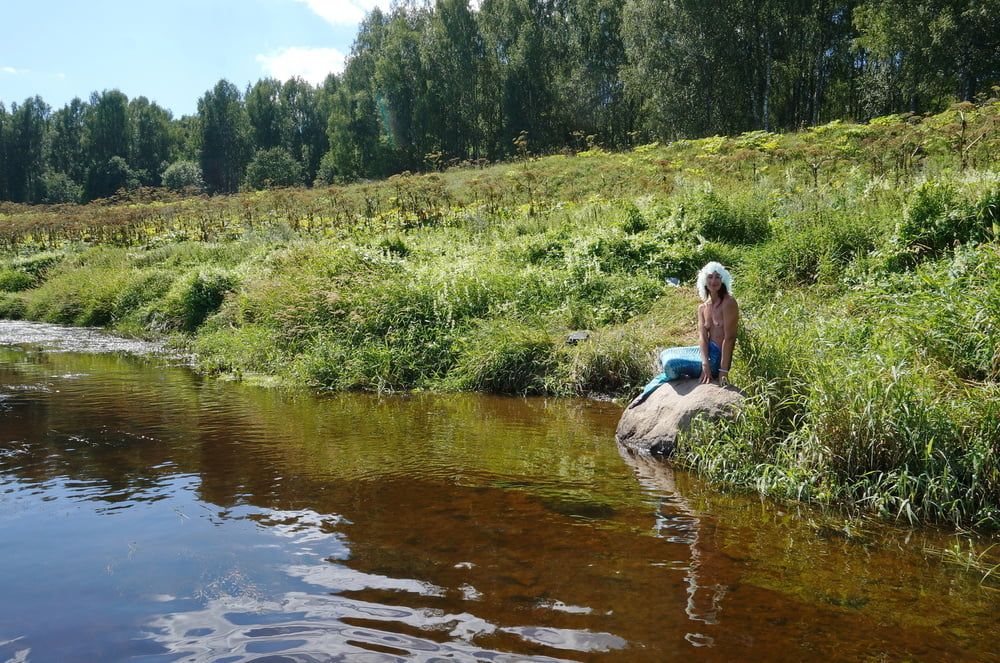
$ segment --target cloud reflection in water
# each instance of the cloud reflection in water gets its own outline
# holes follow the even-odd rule
[[[564,659],[491,650],[474,645],[474,639],[503,632],[530,644],[577,652],[601,652],[626,647],[626,641],[613,634],[542,626],[499,626],[467,612],[449,613],[439,609],[386,605],[339,596],[338,593],[371,590],[398,592],[427,597],[445,597],[447,589],[426,581],[365,573],[331,560],[349,558],[349,547],[343,534],[332,529],[344,519],[311,511],[268,511],[254,511],[243,516],[294,546],[321,546],[332,550],[309,551],[323,560],[315,564],[292,564],[280,568],[288,576],[326,591],[322,593],[291,591],[270,599],[249,592],[203,595],[204,608],[161,615],[148,622],[148,637],[165,648],[167,653],[200,661],[236,661],[276,655],[287,661],[349,660],[396,661],[428,661],[440,659],[476,661],[556,661]],[[414,631],[428,632],[426,639],[409,634]],[[553,602],[550,609],[557,610],[565,604]],[[384,625],[384,629],[371,627],[373,621]],[[452,640],[440,642],[445,633]]]

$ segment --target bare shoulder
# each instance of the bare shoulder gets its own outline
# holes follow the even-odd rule
[[[739,309],[738,303],[734,297],[730,296],[725,298],[725,300],[723,303],[723,311],[727,313],[738,313]]]

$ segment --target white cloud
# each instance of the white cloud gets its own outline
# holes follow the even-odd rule
[[[22,75],[30,73],[28,69],[19,69],[14,67],[6,66],[2,66],[0,69],[0,73],[3,73],[13,75]]]
[[[315,48],[289,47],[269,55],[260,54],[256,56],[256,60],[261,64],[264,71],[269,75],[281,80],[286,80],[298,76],[314,85],[321,83],[329,73],[339,73],[343,71],[345,63],[345,55],[336,49],[332,48]]]
[[[391,0],[294,0],[305,5],[312,11],[327,22],[333,25],[348,25],[360,23],[366,14],[374,8],[389,9]]]

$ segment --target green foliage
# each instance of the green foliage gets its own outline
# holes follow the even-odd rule
[[[630,235],[641,233],[649,229],[649,222],[639,208],[633,204],[626,204],[623,210],[624,214],[620,226],[623,233]]]
[[[17,269],[4,268],[6,269],[0,269],[0,292],[16,292],[29,289],[35,286],[36,282],[36,277],[28,272]]]
[[[237,328],[229,326],[207,328],[197,336],[193,348],[196,354],[198,369],[207,373],[230,374],[238,377],[253,374],[269,374],[281,373],[284,369],[281,355],[274,343],[274,331],[266,326],[247,324]]]
[[[392,237],[387,237],[381,240],[378,246],[389,255],[401,258],[405,258],[410,253],[410,249],[402,237],[397,235]]]
[[[9,118],[0,118],[4,119],[0,141],[3,150],[2,187],[0,193],[5,193],[5,199],[20,202],[37,202],[41,199],[42,189],[42,178],[45,171],[45,142],[48,116],[51,108],[38,96],[26,99],[22,104],[12,104]]]
[[[153,313],[159,325],[166,329],[178,329],[192,333],[213,313],[219,309],[227,293],[233,289],[236,283],[232,274],[222,270],[196,268],[180,276],[174,283],[163,299],[162,304]]]
[[[695,230],[708,240],[732,244],[745,245],[757,244],[766,241],[771,233],[768,206],[757,201],[747,200],[726,200],[711,191],[690,201],[686,206],[687,215]]]
[[[929,257],[939,257],[944,252],[959,244],[981,242],[994,235],[1000,216],[1000,186],[995,186],[978,200],[963,199],[953,183],[930,180],[915,189],[898,230],[895,243],[905,264],[911,264]]]
[[[4,292],[0,292],[0,319],[9,319],[18,320],[23,318],[26,313],[26,305],[24,299],[14,294]]]
[[[105,266],[82,265],[78,267],[65,269],[54,275],[33,292],[28,300],[26,318],[56,323],[91,326],[108,325],[114,321],[115,303],[125,284],[118,269]]]
[[[915,274],[899,281],[899,295],[893,298],[890,314],[905,322],[902,326],[903,334],[914,351],[923,354],[956,373],[959,378],[979,381],[1000,382],[1000,263],[996,245],[957,251],[953,258],[922,266]]]
[[[302,183],[302,169],[298,162],[283,148],[277,147],[258,151],[247,167],[243,185],[245,189],[257,190],[271,188],[294,186]]]
[[[48,271],[64,259],[65,254],[61,252],[48,251],[44,251],[24,256],[20,256],[12,259],[8,262],[11,268],[25,272],[31,275],[37,280],[43,279]]]
[[[570,285],[570,302],[580,302],[591,312],[592,317],[589,322],[595,325],[605,325],[621,323],[638,314],[647,312],[651,306],[664,292],[665,285],[660,281],[644,275],[608,274],[590,269],[584,270],[576,269],[572,272],[574,278]]]
[[[613,394],[631,393],[642,387],[649,379],[653,353],[647,349],[648,341],[641,338],[633,331],[626,329],[610,329],[596,334],[586,341],[573,345],[564,346],[557,353],[558,367],[550,380],[550,390],[558,393],[580,395]]]
[[[54,112],[37,96],[12,105],[0,118],[4,177],[0,179],[0,199],[26,203],[72,201],[68,186],[55,195],[41,181],[45,173],[61,173],[84,188],[87,201],[160,184],[163,165],[180,160],[198,160],[209,192],[234,192],[247,181],[247,166],[256,152],[283,148],[299,168],[295,183],[326,185],[382,177],[396,173],[559,152],[599,160],[611,150],[635,148],[635,156],[649,155],[676,138],[702,139],[700,157],[725,160],[755,180],[777,159],[792,164],[777,131],[816,126],[815,137],[833,150],[801,150],[796,166],[809,171],[815,189],[839,160],[870,160],[879,174],[919,170],[929,148],[951,150],[963,169],[990,163],[996,136],[982,126],[974,103],[988,98],[1000,78],[995,62],[1000,40],[995,0],[960,3],[937,0],[885,0],[845,3],[665,3],[661,0],[562,0],[557,4],[509,0],[485,3],[474,10],[467,1],[444,0],[433,3],[401,3],[390,11],[371,12],[359,26],[343,72],[314,85],[297,78],[257,80],[242,95],[236,86],[222,79],[198,100],[198,114],[177,118],[142,95],[130,100],[118,89],[92,93],[88,102],[75,99]],[[904,128],[922,114],[944,111],[955,101],[953,116],[928,140],[910,140]],[[856,130],[839,121],[887,116],[872,133]],[[252,188],[279,181],[274,172],[252,175]]]
[[[205,184],[203,180],[200,166],[195,162],[187,160],[181,160],[173,163],[162,172],[162,180],[163,186],[173,191],[192,191],[199,192],[204,189]]]
[[[865,256],[887,237],[877,223],[873,226],[869,220],[848,214],[829,212],[827,218],[799,215],[781,220],[777,225],[772,241],[744,253],[743,263],[754,291],[764,292],[811,284],[836,285],[849,265],[857,258]]]
[[[578,247],[578,254],[575,258],[605,272],[633,272],[646,267],[650,263],[655,262],[661,250],[661,245],[651,238],[631,236],[624,236],[614,232],[609,232],[595,236],[587,240]]]
[[[246,167],[252,156],[253,146],[250,122],[238,89],[229,81],[221,80],[212,89],[206,92],[198,102],[198,109],[201,147],[200,164],[203,178],[209,191],[231,192],[236,190],[244,177]]]
[[[142,318],[146,316],[146,307],[162,298],[169,292],[174,280],[174,275],[171,271],[163,269],[150,269],[131,272],[115,298],[113,317],[117,321],[136,316]]]
[[[42,178],[42,185],[44,192],[41,202],[50,204],[69,203],[76,203],[80,202],[83,196],[83,187],[64,173],[46,173]]]
[[[555,367],[554,344],[548,332],[543,328],[523,323],[488,323],[482,325],[461,344],[458,360],[448,383],[455,388],[502,393],[527,395],[547,392],[547,378]]]
[[[996,505],[1000,490],[994,416],[1000,342],[994,322],[1000,315],[991,302],[996,298],[996,246],[985,245],[906,275],[886,275],[845,299],[823,306],[806,294],[787,293],[770,305],[759,304],[741,340],[741,365],[734,379],[751,393],[747,408],[732,426],[698,429],[681,448],[681,460],[715,478],[788,498],[851,503],[858,508],[912,521],[927,520],[1000,527]],[[986,381],[977,387],[960,382],[958,378]]]
[[[125,158],[115,155],[107,161],[92,165],[88,172],[88,178],[86,188],[86,194],[89,199],[102,198],[110,196],[124,190],[135,190],[140,184],[140,175],[130,168]]]

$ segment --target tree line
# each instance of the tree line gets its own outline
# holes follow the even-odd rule
[[[178,117],[142,96],[130,100],[117,89],[92,94],[88,102],[77,99],[54,111],[38,96],[0,108],[0,199],[21,202],[71,202],[106,197],[123,188],[167,186],[219,193],[273,186],[332,183],[528,154],[601,145],[616,148],[643,142],[759,130],[787,130],[838,119],[862,120],[892,112],[936,112],[954,101],[984,97],[1000,80],[1000,0],[483,0],[476,10],[465,0],[409,1],[386,12],[374,9],[361,24],[344,71],[315,86],[301,80],[262,79],[242,90],[223,79],[198,100],[196,115]]]

